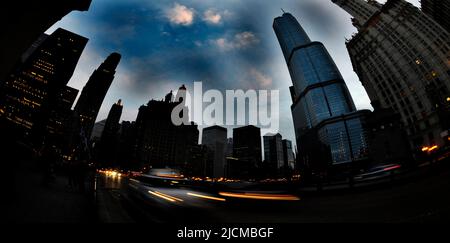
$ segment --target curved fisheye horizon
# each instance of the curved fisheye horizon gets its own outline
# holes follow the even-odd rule
[[[94,232],[114,238],[140,236],[152,241],[160,237],[165,241],[253,240],[286,242],[305,239],[310,232],[315,240],[324,235],[347,240],[355,231],[332,233],[323,225],[316,234],[300,223],[444,223],[450,220],[450,40],[450,0],[113,0],[93,0],[37,1],[15,0],[2,7],[0,17],[3,28],[0,42],[0,148],[3,221],[7,223],[132,223],[130,234],[122,225],[113,233],[90,227]],[[391,232],[375,227],[364,227],[358,240],[378,236],[384,238],[394,232],[403,237],[421,232],[435,236],[420,225],[420,230],[399,231],[398,227],[387,226]],[[53,226],[45,230],[46,241],[57,231]],[[58,239],[73,237],[71,232]],[[21,224],[19,233],[28,231]]]

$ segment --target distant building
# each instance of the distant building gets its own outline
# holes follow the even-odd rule
[[[364,124],[367,111],[357,111],[344,80],[332,58],[322,43],[311,40],[293,15],[285,13],[280,17],[275,18],[273,27],[278,39],[292,78],[293,85],[290,89],[293,102],[291,107],[294,123],[299,160],[303,171],[312,174],[322,174],[334,171],[348,171],[357,163],[365,163],[368,159],[368,150],[367,131]]]
[[[82,128],[87,137],[91,137],[92,130],[102,104],[107,93],[115,77],[116,69],[121,59],[121,55],[117,53],[112,53],[99,67],[91,76],[83,89],[79,99],[75,107],[75,110],[79,116],[81,125]]]
[[[227,145],[226,150],[225,154],[226,152],[226,157],[232,157],[233,155],[233,138],[227,138]]]
[[[283,168],[284,164],[283,144],[283,140],[281,134],[268,134],[263,137],[264,147],[264,151],[265,163],[267,164],[267,168],[271,170],[272,172],[276,174],[279,170]]]
[[[58,21],[71,12],[75,10],[82,11],[88,11],[92,0],[76,0],[54,1],[46,0],[34,1],[17,0],[10,1],[1,8],[0,21],[2,24],[2,33],[0,36],[0,84],[7,79],[13,68],[20,60],[21,55],[35,42],[38,37]]]
[[[423,12],[431,17],[445,29],[446,29],[446,31],[450,33],[450,0],[421,0],[421,8]]]
[[[241,168],[240,174],[245,174],[249,176],[256,174],[256,169],[262,167],[262,160],[261,137],[261,132],[260,128],[253,126],[246,126],[242,127],[233,129],[233,157],[232,161],[237,161],[235,162],[231,163],[235,165],[238,163],[239,165],[234,167]],[[229,165],[228,168],[230,174],[233,175],[232,171],[239,171],[239,169],[234,169],[229,166],[233,165]]]
[[[296,169],[295,160],[292,143],[290,140],[285,139],[282,141],[283,149],[283,153],[284,167],[288,169],[292,170]]]
[[[137,137],[136,122],[124,121],[121,124],[119,134],[119,140],[117,154],[117,158],[118,164],[121,168],[126,169],[136,170],[140,169],[136,157],[136,141]]]
[[[70,109],[73,98],[77,91],[66,86],[73,74],[79,59],[88,41],[86,38],[63,29],[58,29],[44,40],[40,39],[34,48],[34,51],[30,50],[24,63],[20,64],[16,68],[9,76],[0,89],[0,117],[9,121],[16,126],[18,130],[17,134],[28,135],[34,130],[34,136],[40,139],[47,133],[47,126],[57,129],[55,126],[62,121],[60,116],[61,114],[51,117],[51,113],[58,112],[62,109],[65,110]]]
[[[194,145],[190,146],[189,153],[188,162],[183,171],[186,176],[201,177],[212,177],[212,170],[213,170],[211,161],[208,155],[212,152],[204,145]]]
[[[220,178],[225,176],[226,151],[227,147],[227,129],[223,127],[217,126],[214,126],[203,129],[202,144],[206,146],[210,151],[209,155],[209,159],[211,162],[212,171],[211,176],[215,178]]]
[[[100,140],[96,148],[98,157],[97,159],[105,166],[113,167],[118,166],[117,161],[117,155],[119,143],[120,118],[121,118],[123,107],[122,102],[120,99],[117,103],[113,104],[111,108],[107,118],[105,124]]]
[[[136,145],[136,154],[138,162],[143,166],[150,166],[154,168],[164,168],[168,167],[176,169],[183,169],[187,167],[190,160],[190,151],[193,146],[198,146],[199,135],[198,126],[193,123],[190,125],[175,126],[172,122],[171,117],[172,112],[175,107],[181,104],[181,102],[173,102],[171,98],[164,101],[160,101],[152,100],[146,105],[140,107],[136,123],[137,136]]]
[[[123,108],[122,102],[120,99],[117,103],[113,104],[107,117],[104,128],[102,132],[102,136],[101,139],[104,140],[108,140],[109,135],[110,136],[114,136],[119,132],[120,126],[120,119],[122,114]]]
[[[94,125],[90,139],[94,141],[99,141],[103,132],[106,123],[106,119],[100,121],[95,123]]]
[[[354,70],[358,75],[372,102],[379,102],[382,108],[391,108],[401,116],[401,121],[406,128],[411,146],[418,152],[424,146],[437,146],[442,147],[448,144],[448,137],[450,126],[450,70],[448,61],[450,52],[450,34],[430,17],[411,4],[403,0],[389,0],[383,5],[379,4],[374,1],[354,0],[332,0],[339,6],[350,14],[359,32],[346,43],[353,64]],[[427,5],[429,1],[423,1],[423,5]],[[442,3],[449,1],[433,1]],[[443,20],[448,22],[448,18]]]

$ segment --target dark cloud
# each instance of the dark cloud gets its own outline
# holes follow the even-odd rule
[[[123,56],[117,75],[103,106],[98,119],[103,119],[112,103],[120,97],[126,103],[124,119],[135,119],[138,107],[153,98],[159,99],[172,89],[177,89],[180,84],[191,85],[193,81],[204,81],[204,89],[267,89],[276,88],[281,90],[281,131],[284,136],[294,140],[290,107],[289,87],[291,83],[288,71],[272,28],[273,19],[282,14],[281,8],[294,14],[313,40],[323,41],[341,69],[357,104],[365,108],[369,101],[351,68],[350,60],[344,46],[344,37],[348,37],[354,30],[350,22],[350,17],[328,0],[220,0],[179,0],[175,1],[145,0],[94,0],[89,12],[75,12],[65,18],[52,29],[60,26],[90,38],[88,46],[89,54],[84,53],[71,83],[75,87],[81,89],[90,73],[110,52],[119,51]],[[171,16],[177,21],[170,21],[166,12],[177,5],[181,11],[172,14],[184,14],[184,10],[192,11],[192,23],[189,15]],[[216,24],[206,20],[205,14],[209,10],[220,16],[220,22],[215,15]]]

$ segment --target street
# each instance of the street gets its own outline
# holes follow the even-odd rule
[[[166,222],[185,223],[275,223],[356,222],[434,222],[446,221],[450,215],[450,171],[442,169],[430,171],[426,177],[416,180],[388,185],[381,188],[355,192],[348,192],[317,195],[305,194],[268,196],[262,193],[231,193],[223,192],[219,194],[196,190],[188,187],[164,187],[139,185],[137,182],[124,177],[114,177],[99,175],[98,180],[98,202],[101,206],[99,214],[101,222],[153,222],[162,223]]]

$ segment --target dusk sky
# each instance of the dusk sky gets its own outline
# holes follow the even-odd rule
[[[286,138],[295,141],[290,107],[291,103],[289,88],[292,84],[280,47],[272,28],[273,19],[282,14],[281,8],[291,13],[297,18],[312,40],[323,42],[343,74],[358,109],[371,109],[370,102],[353,69],[344,43],[356,30],[351,24],[349,15],[329,0],[170,0],[93,0],[90,10],[86,12],[72,12],[46,32],[51,34],[57,27],[61,27],[90,39],[69,85],[81,91],[91,74],[110,53],[117,52],[122,53],[122,59],[114,81],[104,102],[97,120],[105,119],[112,104],[119,99],[123,99],[124,107],[123,120],[135,121],[140,106],[147,103],[151,99],[161,99],[171,90],[177,90],[183,83],[191,90],[194,81],[203,81],[204,89],[217,89],[223,91],[230,89],[280,90],[280,133]],[[419,7],[418,0],[409,1]]]

